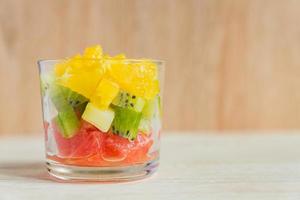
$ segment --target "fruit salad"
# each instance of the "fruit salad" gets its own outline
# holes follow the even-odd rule
[[[44,124],[46,137],[47,159],[68,165],[83,166],[125,166],[145,163],[158,158],[158,146],[160,130],[161,108],[160,86],[158,61],[143,59],[127,59],[123,54],[112,56],[104,54],[101,47],[99,45],[86,48],[84,52],[67,59],[55,61],[41,75],[41,89],[43,102]]]

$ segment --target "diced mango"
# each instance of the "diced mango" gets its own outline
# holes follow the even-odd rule
[[[64,62],[57,63],[55,66],[55,70],[53,71],[55,71],[55,75],[59,77],[63,75],[67,67],[67,62],[64,61]]]
[[[102,62],[100,59],[102,56],[102,49],[98,44],[97,46],[86,48],[85,52],[83,56],[77,55],[71,58],[66,61],[56,64],[55,73],[58,78],[58,83],[88,98],[90,98],[93,93],[97,87],[98,84],[105,72],[105,70],[102,66]]]
[[[96,88],[104,73],[105,73],[103,69],[102,70],[101,65],[99,61],[92,62],[88,61],[77,61],[79,62],[74,62],[69,65],[66,69],[64,73],[64,74],[59,77],[58,78],[58,83],[86,97],[86,98],[90,98],[93,92]]]
[[[117,95],[119,91],[119,85],[114,82],[106,78],[103,78],[97,87],[91,98],[91,103],[92,103],[98,107],[101,108],[108,108],[111,103],[113,100]]]
[[[112,97],[119,91],[119,87],[131,93],[146,99],[151,99],[159,93],[159,84],[157,75],[158,73],[156,64],[149,60],[135,61],[126,60],[125,54],[120,54],[113,57],[108,55],[104,55],[101,46],[98,45],[86,48],[83,55],[77,55],[63,62],[56,64],[55,73],[58,78],[58,83],[88,98],[92,98],[93,103],[101,108],[108,107],[112,100]],[[104,76],[107,77],[102,84],[99,84],[101,80]]]
[[[159,93],[159,83],[157,79],[157,68],[155,64],[151,62],[147,61],[140,62],[134,63],[126,62],[126,60],[114,60],[110,62],[110,66],[108,72],[111,77],[118,83],[122,89],[126,90],[131,93],[146,99],[150,99]]]
[[[96,59],[101,59],[103,55],[103,53],[102,49],[100,45],[96,45],[96,46],[89,47],[85,49],[83,57],[85,58]]]

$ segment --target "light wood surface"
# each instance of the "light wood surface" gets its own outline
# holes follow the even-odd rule
[[[104,199],[117,200],[122,199],[126,200],[139,199],[160,199],[169,200],[177,199],[234,200],[265,200],[300,199],[300,159],[299,155],[300,135],[289,132],[275,133],[253,132],[247,135],[229,134],[223,135],[211,133],[193,134],[185,132],[180,134],[170,134],[162,136],[162,146],[161,163],[158,173],[149,179],[138,182],[115,184],[76,184],[58,183],[49,179],[43,164],[44,156],[43,139],[26,137],[18,138],[9,138],[0,140],[0,195],[0,199],[7,200],[23,199],[21,200],[32,200],[39,199],[48,200]]]
[[[123,52],[130,57],[146,57],[162,59],[167,62],[166,71],[164,125],[167,130],[234,129],[289,129],[300,128],[300,56],[300,19],[300,1],[296,0],[182,0],[127,0],[80,0],[76,1],[66,0],[0,0],[0,83],[1,87],[0,102],[0,134],[8,133],[37,132],[42,129],[38,76],[36,61],[42,58],[62,58],[78,52],[88,45],[101,43],[106,51],[112,54]]]

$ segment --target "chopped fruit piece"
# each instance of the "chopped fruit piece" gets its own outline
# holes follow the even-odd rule
[[[63,61],[56,64],[54,69],[55,73],[56,76],[58,77],[62,76],[65,72],[65,71],[68,66],[68,62],[70,61],[66,60],[68,61]]]
[[[129,140],[133,140],[136,138],[139,124],[140,122],[141,117],[141,113],[139,113],[127,108],[124,108],[116,106],[114,107],[115,113],[115,117],[112,124],[112,132],[116,134],[129,139]]]
[[[81,118],[82,115],[88,103],[89,102],[84,102],[86,103],[79,104],[78,106],[74,107],[74,110],[78,117],[79,118]]]
[[[66,99],[69,105],[70,105],[74,108],[75,108],[80,105],[85,103],[89,100],[88,99],[81,95],[67,88],[65,88],[64,91]]]
[[[66,109],[69,109],[69,107],[72,107],[77,115],[79,116],[77,117],[81,117],[81,116],[85,107],[87,103],[88,99],[87,99],[81,95],[75,92],[74,92],[67,88],[56,84],[52,84],[50,90],[50,97],[56,108],[58,112],[63,111]]]
[[[94,64],[97,59],[101,59],[103,54],[102,52],[102,48],[98,45],[95,46],[86,48],[84,53],[82,57],[80,54],[78,54],[76,55],[55,65],[55,75],[59,77],[63,75],[67,69],[67,68],[71,66],[71,71],[78,70],[82,70],[82,68],[87,67],[83,65],[86,65],[90,67],[94,65],[91,64]]]
[[[120,107],[127,108],[131,109],[137,112],[141,112],[144,106],[145,102],[142,98],[136,96],[128,93],[124,91],[120,91],[120,92],[117,97],[113,100],[112,104],[113,104]]]
[[[86,98],[90,98],[90,97],[96,88],[104,73],[104,71],[101,66],[99,61],[94,61],[94,66],[90,68],[84,66],[88,65],[88,61],[82,61],[82,69],[79,70],[73,69],[72,70],[72,66],[69,66],[61,77],[58,78],[60,84],[86,97]]]
[[[131,64],[127,63],[126,63],[124,59],[115,59],[113,60],[107,60],[105,64],[109,66],[108,72],[111,77],[116,81],[118,82],[121,88],[124,88],[130,85],[134,75],[131,66]]]
[[[61,86],[54,83],[50,86],[49,93],[51,100],[55,106],[58,112],[62,111],[71,107],[73,107],[72,106],[68,104],[67,100],[66,100],[64,87]]]
[[[159,91],[159,86],[157,78],[157,68],[155,63],[149,61],[145,61],[133,63],[126,62],[126,60],[118,59],[120,60],[110,60],[106,62],[109,63],[109,75],[116,81],[120,84],[120,87],[128,91],[133,94],[134,94],[143,98],[150,99],[157,95]]]
[[[102,50],[100,46],[96,46],[94,47],[90,47],[86,49],[83,56],[78,55],[73,57],[66,61],[56,64],[55,69],[55,73],[58,78],[59,83],[64,86],[86,97],[86,98],[90,98],[93,92],[96,88],[103,75],[105,72],[105,70],[101,63],[102,54]]]
[[[159,84],[158,80],[150,81],[138,80],[138,79],[133,81],[133,85],[132,89],[130,89],[132,92],[146,99],[150,99],[156,96],[159,92]]]
[[[85,49],[84,54],[84,58],[100,59],[102,58],[103,52],[103,51],[100,45],[96,45],[96,46],[89,47]]]
[[[72,108],[71,107],[67,108],[64,111],[58,112],[57,118],[56,116],[55,121],[63,137],[68,138],[70,138],[74,136],[78,130],[79,128],[79,121],[76,114]]]
[[[121,137],[117,135],[112,134],[108,134],[108,135],[105,140],[102,144],[103,150],[101,155],[102,157],[105,161],[114,162],[121,161],[125,160],[130,150],[130,148],[135,144],[130,142],[125,138]]]
[[[87,122],[83,121],[81,123],[81,127],[77,134],[73,137],[69,139],[62,137],[58,128],[54,126],[54,135],[56,142],[59,154],[57,158],[55,158],[66,164],[72,164],[86,166],[120,166],[133,164],[140,163],[144,162],[151,158],[148,154],[149,150],[152,145],[153,141],[150,136],[139,133],[135,141],[130,141],[120,136],[108,133],[104,133],[98,130],[92,125]]]
[[[114,57],[106,56],[108,55],[103,56],[102,48],[99,46],[87,47],[83,56],[78,55],[66,61],[56,64],[55,72],[59,79],[61,84],[83,95],[89,99],[107,69],[109,71],[108,75],[115,81],[120,84],[121,88],[125,89],[131,93],[146,99],[150,99],[159,93],[159,84],[157,78],[157,67],[155,63],[146,60],[142,61],[138,61],[131,63],[125,60],[125,56],[121,54]]]
[[[62,136],[58,127],[54,127],[54,135],[58,149],[60,158],[61,157],[72,158],[76,158],[76,159],[85,157],[96,154],[99,151],[100,147],[100,140],[101,142],[100,136],[98,132],[95,133],[96,128],[91,129],[89,124],[85,122],[82,122],[82,127],[74,137],[66,139],[67,138],[62,137]]]
[[[65,138],[69,138],[73,136],[75,134],[79,127],[79,121],[77,116],[74,110],[73,109],[72,105],[69,104],[66,98],[66,96],[65,89],[61,86],[54,84],[52,84],[50,88],[50,97],[57,110],[58,114],[55,121],[60,129],[60,131]]]
[[[66,99],[69,105],[71,105],[73,108],[79,119],[83,113],[88,102],[88,99],[81,95],[67,88],[66,87],[64,91],[65,93]]]
[[[79,55],[76,55],[66,60],[64,60],[56,64],[55,65],[54,71],[56,76],[59,77],[63,76],[68,68],[71,66],[73,66],[75,68],[76,65],[78,69],[78,65],[80,65],[80,63],[77,63],[82,59],[81,55],[77,54]]]
[[[125,161],[127,163],[142,163],[146,161],[150,158],[150,154],[149,156],[148,153],[153,143],[153,141],[150,137],[151,134],[146,135],[144,134],[138,134],[136,139],[134,142],[134,144],[130,150],[130,151]]]
[[[88,166],[126,166],[130,165],[143,163],[154,158],[150,154],[148,155],[149,150],[154,142],[150,137],[143,134],[138,134],[137,139],[133,142],[119,136],[111,134],[103,133],[99,131],[87,131],[87,132],[83,129],[76,136],[70,139],[61,138],[60,134],[55,133],[55,135],[59,152],[59,157],[55,156],[48,156],[49,159],[52,159],[67,165]]]
[[[117,95],[119,90],[119,86],[115,83],[105,78],[103,78],[97,87],[96,91],[93,94],[91,98],[91,103],[92,103],[98,107],[100,108],[104,108],[104,109],[108,108],[111,103],[113,100]]]
[[[62,76],[65,72],[66,67],[67,69],[66,61],[61,61],[63,62],[58,63],[55,65],[55,69],[54,70],[57,77],[58,77]]]
[[[101,131],[106,132],[108,131],[111,125],[115,115],[113,110],[109,108],[107,109],[100,109],[91,103],[88,103],[84,112],[82,116],[83,119],[88,122],[92,124],[101,130]]]

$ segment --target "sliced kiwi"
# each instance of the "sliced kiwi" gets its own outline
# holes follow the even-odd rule
[[[62,136],[67,137],[67,133],[66,135],[65,132],[63,124],[61,119],[60,118],[58,114],[54,119],[55,120],[53,120],[55,124],[59,131],[59,134],[60,132]]]
[[[66,100],[70,106],[72,106],[74,110],[80,118],[83,113],[85,109],[88,102],[88,99],[85,97],[67,88],[64,88],[62,85],[61,87],[65,89],[63,89],[65,94]]]
[[[63,111],[64,112],[59,112],[55,119],[56,124],[58,127],[62,136],[66,138],[70,138],[74,135],[75,135],[79,128],[79,123],[80,123],[75,113],[72,108],[70,108]]]
[[[120,91],[117,96],[113,101],[112,104],[120,107],[127,108],[133,110],[137,112],[141,112],[144,106],[145,102],[145,100],[140,97],[138,97],[135,95],[129,93],[125,91]]]
[[[79,118],[80,118],[85,110],[88,103],[89,102],[84,102],[84,103],[77,105],[79,106],[74,107],[74,110]]]
[[[55,119],[57,125],[63,137],[68,138],[69,138],[76,134],[77,131],[80,125],[79,121],[75,107],[68,101],[67,88],[65,88],[55,83],[53,83],[50,87],[49,91],[50,97],[53,103],[56,108],[58,113],[56,118]]]
[[[138,129],[141,118],[141,113],[140,113],[128,108],[123,108],[118,106],[114,106],[115,113],[115,117],[112,124],[111,129],[113,133],[129,139],[129,140],[133,140],[137,137]]]
[[[66,98],[69,104],[70,105],[74,108],[75,108],[81,105],[82,104],[86,103],[88,100],[88,99],[80,94],[73,91],[67,88],[64,88],[65,92]]]
[[[73,108],[68,102],[66,99],[65,88],[59,85],[54,83],[55,84],[52,84],[49,91],[50,97],[58,112],[60,112],[66,110],[70,108]]]
[[[81,116],[87,104],[88,100],[88,99],[81,95],[67,88],[57,84],[52,84],[50,90],[50,96],[52,101],[56,107],[58,111],[62,111],[67,107],[71,106],[78,115]]]

